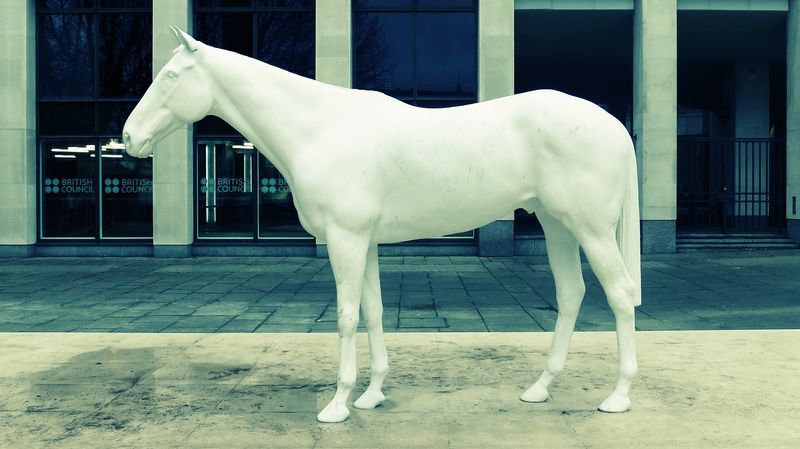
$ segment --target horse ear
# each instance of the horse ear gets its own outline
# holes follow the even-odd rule
[[[197,51],[198,47],[198,42],[192,37],[187,33],[182,30],[177,26],[171,25],[170,28],[175,35],[178,42],[182,45],[187,49],[191,51]]]

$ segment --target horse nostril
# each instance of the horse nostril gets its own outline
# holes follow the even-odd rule
[[[123,140],[123,143],[127,149],[128,147],[129,149],[131,140],[130,139],[130,134],[126,132],[124,132],[122,136]]]

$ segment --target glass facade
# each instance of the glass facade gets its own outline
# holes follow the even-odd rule
[[[396,1],[355,0],[353,21],[354,87],[364,89],[378,90],[410,104],[426,107],[447,107],[477,102],[477,6],[475,1],[412,0]]]
[[[127,156],[118,140],[127,117],[150,83],[152,70],[152,2],[148,0],[39,0],[37,15],[37,124],[39,147],[39,238],[93,239],[120,238],[152,238],[152,159],[140,160]]]
[[[195,124],[196,151],[197,239],[298,239],[311,241],[312,237],[302,229],[285,180],[270,162],[228,124],[215,117],[208,117]],[[255,58],[300,75],[313,78],[315,74],[315,21],[313,0],[196,0],[195,5],[195,37],[203,42]]]

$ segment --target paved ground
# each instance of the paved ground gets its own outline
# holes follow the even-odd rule
[[[130,258],[46,258],[0,259],[0,332],[333,332],[336,328],[334,284],[327,260],[312,258],[202,258],[180,259]],[[442,331],[551,331],[556,317],[553,281],[545,258],[409,257],[381,258],[385,329],[389,331],[433,332]],[[800,328],[800,251],[666,255],[645,257],[643,264],[644,300],[637,312],[637,328],[643,330],[760,329]],[[587,293],[577,326],[578,331],[613,330],[613,319],[596,279],[585,264]]]
[[[336,339],[329,335],[303,334],[76,334],[50,333],[0,334],[0,436],[0,447],[9,448],[338,448],[493,448],[760,448],[795,449],[799,440],[800,392],[797,377],[800,354],[800,331],[685,331],[638,333],[640,372],[632,388],[632,411],[622,414],[602,414],[595,409],[611,389],[617,373],[614,333],[576,333],[567,369],[551,388],[551,400],[543,404],[522,403],[516,398],[532,382],[542,366],[550,336],[543,333],[430,333],[388,334],[387,339],[392,368],[384,389],[388,399],[384,406],[368,411],[354,409],[347,423],[319,424],[314,416],[333,395],[336,372]],[[368,358],[365,339],[360,338],[359,357],[362,368]],[[368,377],[363,367],[357,392],[361,392]]]

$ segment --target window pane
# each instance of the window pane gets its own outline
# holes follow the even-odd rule
[[[153,220],[152,205],[152,158],[139,159],[131,157],[126,154],[123,146],[115,142],[110,142],[101,147],[101,164],[102,232],[102,237],[152,237]]]
[[[413,13],[356,13],[355,18],[355,88],[379,90],[396,97],[413,95]]]
[[[93,143],[73,140],[67,141],[43,141],[41,145],[41,172],[40,181],[41,227],[42,237],[67,237],[78,238],[95,236],[96,195],[95,184],[95,177],[97,165],[95,147]]]
[[[315,54],[315,25],[314,12],[273,12],[257,14],[258,38],[258,49],[257,58],[276,66],[310,78],[314,78]]]
[[[41,135],[89,135],[95,133],[94,114],[94,103],[90,102],[71,103],[63,102],[58,102],[46,103],[39,103],[39,116],[38,133]]]
[[[94,4],[94,0],[39,0],[39,7],[42,9],[66,9],[87,8],[91,8]]]
[[[474,100],[454,100],[445,99],[441,100],[417,100],[416,103],[417,106],[428,108],[442,108],[458,106],[474,103]]]
[[[474,13],[418,13],[417,18],[417,80],[418,96],[475,96],[477,80],[477,51],[476,18]]]
[[[236,13],[199,13],[197,17],[196,39],[213,46],[236,52],[246,56],[253,56],[253,25],[252,14]]]
[[[93,85],[94,49],[94,28],[92,16],[88,14],[42,14],[41,19],[41,28],[37,38],[39,45],[39,95],[43,97],[92,97],[94,93]]]
[[[258,185],[259,207],[259,237],[266,238],[282,238],[311,237],[301,226],[288,184],[280,173],[264,156],[259,154],[259,181]]]
[[[125,8],[148,9],[152,9],[152,0],[99,0],[99,8]]]
[[[128,13],[130,14],[103,14],[99,16],[99,65],[98,69],[99,91],[98,95],[102,97],[123,97],[132,98],[142,96],[150,84],[152,77],[152,29],[151,16],[147,14]]]
[[[274,7],[297,8],[314,8],[314,0],[256,0],[256,6],[261,7]]]
[[[198,0],[198,5],[201,7],[247,7],[251,6],[251,0]]]
[[[198,159],[197,181],[198,203],[198,237],[254,238],[254,205],[252,171],[252,164],[254,151],[252,147],[247,148],[241,141],[237,143],[232,142],[218,143],[198,143]]]
[[[121,135],[124,124],[136,104],[135,102],[98,102],[99,112],[99,124],[98,134],[105,135],[117,136]]]
[[[418,8],[423,9],[476,9],[476,4],[475,0],[418,0]]]
[[[385,8],[412,9],[414,6],[414,0],[355,0],[354,4],[356,8],[369,8],[373,9],[380,8]]]

